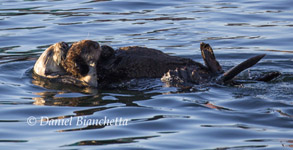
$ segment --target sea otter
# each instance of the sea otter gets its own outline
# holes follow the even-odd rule
[[[39,58],[34,67],[35,74],[52,79],[59,82],[87,86],[100,87],[104,87],[110,84],[119,82],[135,78],[161,78],[162,81],[168,83],[173,86],[178,86],[188,84],[200,84],[214,81],[221,84],[229,82],[238,74],[242,71],[252,66],[262,59],[266,55],[258,55],[247,60],[226,72],[223,71],[222,68],[214,56],[213,50],[209,44],[201,43],[200,46],[205,65],[194,61],[191,59],[168,55],[158,50],[144,47],[133,46],[120,48],[116,50],[109,46],[105,45],[101,46],[96,42],[89,40],[84,40],[73,43],[71,47],[63,42],[57,43],[49,47]],[[276,72],[257,79],[258,80],[269,81],[280,74]]]

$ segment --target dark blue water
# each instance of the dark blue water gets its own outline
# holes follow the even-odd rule
[[[193,0],[174,0],[170,1],[132,0],[126,1],[110,0],[0,0],[0,149],[6,150],[15,149],[60,149],[64,150],[115,149],[178,149],[265,150],[288,149],[293,147],[293,38],[293,0],[266,1],[250,0],[246,1],[242,0],[235,2],[220,0],[201,1]],[[268,54],[264,59],[249,71],[258,72],[280,71],[283,75],[272,82],[266,83],[258,82],[246,83],[241,86],[199,86],[193,91],[182,91],[176,88],[165,87],[158,79],[143,81],[138,85],[126,90],[119,89],[111,90],[82,89],[67,87],[47,88],[47,83],[36,82],[31,75],[31,69],[39,55],[50,45],[59,41],[74,42],[84,39],[90,39],[116,47],[135,45],[159,49],[166,53],[178,56],[186,57],[202,62],[199,47],[200,42],[210,43],[214,50],[217,58],[226,70],[249,57],[259,54]],[[127,125],[94,125],[89,123],[77,125],[79,119],[90,120],[106,118],[111,120],[122,118],[128,120]],[[55,120],[67,120],[72,124],[46,125],[41,123],[47,123],[45,117]],[[33,126],[28,125],[27,121],[30,116],[36,117],[37,122],[30,120]],[[247,76],[247,72],[242,75]]]

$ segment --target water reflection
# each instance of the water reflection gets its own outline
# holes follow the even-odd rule
[[[293,53],[293,50],[273,50],[270,49],[266,50],[263,51],[267,51],[276,52],[289,53]]]
[[[117,96],[118,100],[109,100],[102,98],[108,96],[108,94],[103,94],[103,96],[99,94],[95,94],[91,93],[89,96],[85,96],[79,97],[81,96],[75,97],[62,97],[63,92],[56,92],[46,91],[44,92],[34,93],[42,97],[34,97],[33,100],[35,100],[34,104],[36,105],[57,106],[71,106],[75,107],[98,106],[104,106],[109,104],[116,103],[124,104],[127,106],[134,106],[139,107],[139,105],[135,103],[135,101],[146,100],[157,94],[145,94],[138,92],[130,97],[129,96],[125,97]],[[93,110],[97,110],[98,111],[100,109],[90,109],[89,111],[91,112],[83,113],[85,114],[89,113],[90,115],[92,112]],[[57,97],[58,94],[61,94]]]
[[[209,108],[218,110],[229,111],[233,111],[231,109],[220,106],[218,106],[210,102],[207,102],[203,105]]]
[[[154,79],[153,84],[149,83],[153,80],[145,80],[141,81],[138,85],[128,89],[116,89],[117,94],[112,90],[108,90],[111,91],[108,95],[106,90],[99,89],[88,87],[77,87],[73,85],[69,85],[65,86],[62,84],[50,81],[51,80],[35,75],[33,75],[34,80],[31,80],[33,84],[50,90],[45,91],[36,93],[35,94],[41,97],[34,97],[33,100],[35,100],[34,105],[61,106],[100,106],[107,105],[113,103],[121,103],[127,106],[133,106],[140,107],[134,102],[137,101],[146,100],[151,98],[153,96],[161,94],[160,92],[154,92],[146,93],[146,89],[151,90],[157,88],[157,83],[154,82],[155,81],[157,82],[157,79]],[[82,93],[85,95],[75,94],[73,93]],[[66,95],[66,93],[71,93],[71,96]],[[127,95],[123,95],[124,91]],[[128,91],[132,89],[134,91]],[[115,101],[114,99],[110,97],[114,97]]]
[[[0,29],[0,31],[5,30],[21,30],[28,29],[28,30],[32,29],[45,28],[47,27],[45,26],[36,26],[32,27],[22,27],[12,28],[8,28]]]
[[[268,129],[262,128],[252,127],[247,125],[237,124],[235,125],[200,125],[203,127],[219,128],[236,128],[248,130],[262,131],[266,131]]]
[[[34,58],[32,58],[29,56],[14,55],[7,55],[1,56],[0,54],[0,64],[5,64],[10,62],[25,61],[34,60]]]
[[[0,143],[7,143],[5,142],[14,143],[24,143],[29,141],[25,140],[0,140]]]
[[[281,142],[283,147],[293,148],[293,140],[291,139],[287,140],[282,140]]]
[[[267,145],[249,145],[245,146],[232,146],[228,147],[230,146],[224,147],[218,147],[213,150],[218,150],[218,149],[222,150],[237,149],[253,149],[266,148],[269,146]]]
[[[32,104],[43,106],[41,105],[54,106],[91,106],[95,106],[106,105],[104,101],[103,101],[102,105],[100,102],[99,95],[92,96],[76,97],[68,97],[70,98],[62,97],[54,97],[58,94],[63,94],[58,92],[57,93],[53,92],[40,92],[34,94],[42,96],[40,97],[36,97],[32,99],[36,101]]]
[[[116,139],[104,140],[96,140],[82,141],[67,145],[66,145],[63,147],[68,146],[75,146],[92,145],[103,145],[116,144],[133,143],[138,142],[140,140],[146,140],[151,138],[160,137],[158,136],[145,136],[141,137],[137,137],[123,138]]]

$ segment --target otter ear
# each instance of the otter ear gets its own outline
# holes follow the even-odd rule
[[[261,60],[265,55],[266,54],[262,54],[262,55],[255,56],[251,58],[250,58],[236,66],[227,71],[221,76],[220,81],[221,81],[225,82],[230,80],[232,79],[241,72],[246,69],[251,67]]]
[[[216,59],[216,56],[215,58],[214,53],[212,47],[208,44],[202,42],[201,44],[200,42],[200,47],[202,56],[206,66],[207,66],[210,71],[214,74],[219,74],[223,73],[222,67],[220,65]]]
[[[111,47],[107,45],[102,45],[101,47],[102,51],[101,54],[100,59],[105,60],[109,58],[115,54],[115,50]]]

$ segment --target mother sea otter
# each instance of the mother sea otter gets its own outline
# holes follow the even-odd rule
[[[34,73],[40,76],[57,82],[73,84],[80,86],[89,86],[98,87],[98,83],[102,87],[112,83],[135,78],[161,78],[162,81],[174,86],[189,84],[200,84],[209,82],[212,80],[218,83],[225,83],[229,82],[238,74],[242,71],[252,66],[266,55],[259,55],[251,58],[224,73],[224,72],[215,57],[212,49],[209,44],[201,43],[200,48],[206,66],[187,58],[183,58],[166,54],[158,50],[142,47],[132,46],[134,47],[122,47],[117,50],[105,45],[101,46],[96,42],[89,40],[84,40],[74,43],[69,47],[66,43],[62,42],[56,43],[45,50],[34,65]],[[261,81],[268,81],[278,76],[279,72],[274,72],[257,79]]]

